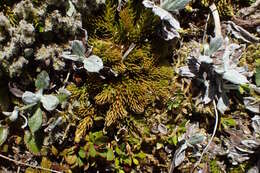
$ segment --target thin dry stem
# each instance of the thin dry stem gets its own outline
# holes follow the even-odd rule
[[[215,123],[213,133],[207,145],[203,151],[198,162],[196,163],[192,171],[193,173],[195,169],[198,165],[199,165],[202,159],[204,154],[208,151],[208,149],[212,142],[215,136],[217,129],[218,125],[219,117],[217,109],[215,100],[213,100],[214,109],[215,113]]]
[[[24,163],[20,161],[18,161],[8,157],[1,154],[0,153],[0,157],[11,162],[13,162],[18,165],[25,166],[37,169],[40,169],[45,171],[49,171],[55,173],[62,173],[61,171],[51,170],[53,169],[44,168],[39,166],[35,166],[30,164]],[[18,170],[20,170],[19,168],[18,166]]]

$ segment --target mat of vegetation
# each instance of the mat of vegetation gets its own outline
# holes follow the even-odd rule
[[[0,5],[0,172],[46,173],[47,172],[63,173],[77,172],[158,173],[191,172],[204,173],[237,172],[260,173],[260,0],[111,0],[1,0]]]

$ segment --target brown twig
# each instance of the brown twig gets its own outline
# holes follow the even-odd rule
[[[0,157],[11,162],[13,162],[18,165],[25,166],[37,169],[41,169],[42,170],[51,172],[56,173],[63,173],[60,171],[58,171],[46,168],[40,167],[41,166],[36,166],[29,164],[19,161],[13,159],[8,157],[1,154],[0,153]]]
[[[244,8],[238,11],[240,12],[237,13],[239,13],[243,16],[241,17],[245,17],[248,16],[252,14],[258,9],[260,9],[260,0],[255,0],[257,1],[250,6],[251,7]]]
[[[260,19],[248,19],[244,20],[235,16],[232,18],[232,20],[233,22],[238,25],[244,28],[253,29],[257,28],[256,27],[260,25]]]

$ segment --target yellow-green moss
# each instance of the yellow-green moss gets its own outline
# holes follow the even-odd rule
[[[221,173],[221,169],[217,163],[217,161],[216,160],[212,160],[210,163],[210,172],[215,173]]]
[[[252,44],[247,47],[247,48],[244,52],[242,56],[240,61],[241,63],[241,65],[248,65],[250,71],[253,71],[255,69],[257,61],[259,61],[260,57],[260,44]]]
[[[159,61],[160,57],[155,52],[153,48],[153,39],[156,34],[155,27],[159,25],[158,18],[152,14],[151,10],[144,9],[137,10],[141,2],[129,1],[123,9],[119,12],[116,11],[116,5],[111,1],[107,1],[103,15],[97,17],[93,16],[93,21],[96,21],[95,31],[89,31],[89,43],[93,48],[93,54],[99,56],[103,61],[105,66],[110,68],[119,75],[116,77],[109,77],[103,81],[96,78],[87,77],[86,85],[77,89],[74,85],[70,90],[72,93],[72,99],[87,97],[88,94],[91,99],[93,107],[95,108],[97,113],[105,116],[105,125],[108,126],[114,125],[120,120],[130,115],[139,114],[144,114],[147,107],[148,107],[157,100],[165,104],[170,97],[171,93],[171,80],[173,76],[173,69],[169,64],[165,65],[161,65]],[[135,45],[134,49],[123,59],[123,56],[133,42]]]
[[[219,13],[221,17],[232,17],[234,14],[233,8],[231,0],[219,0],[215,1],[215,3],[217,7]],[[201,0],[200,2],[202,6],[207,7],[208,7],[214,2],[211,0]]]

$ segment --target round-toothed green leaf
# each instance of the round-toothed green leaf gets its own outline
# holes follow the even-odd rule
[[[47,89],[49,85],[50,79],[48,73],[46,71],[42,71],[41,73],[37,75],[37,78],[35,82],[35,85],[38,90],[41,89]]]
[[[9,131],[8,127],[6,127],[0,126],[0,146],[6,141]]]
[[[25,131],[24,140],[25,143],[27,148],[31,153],[36,154],[36,155],[40,153],[41,149],[41,145],[40,147],[36,140],[34,136],[28,131]]]
[[[34,114],[28,119],[28,124],[30,129],[32,133],[34,133],[41,128],[42,122],[42,111],[39,107]]]

